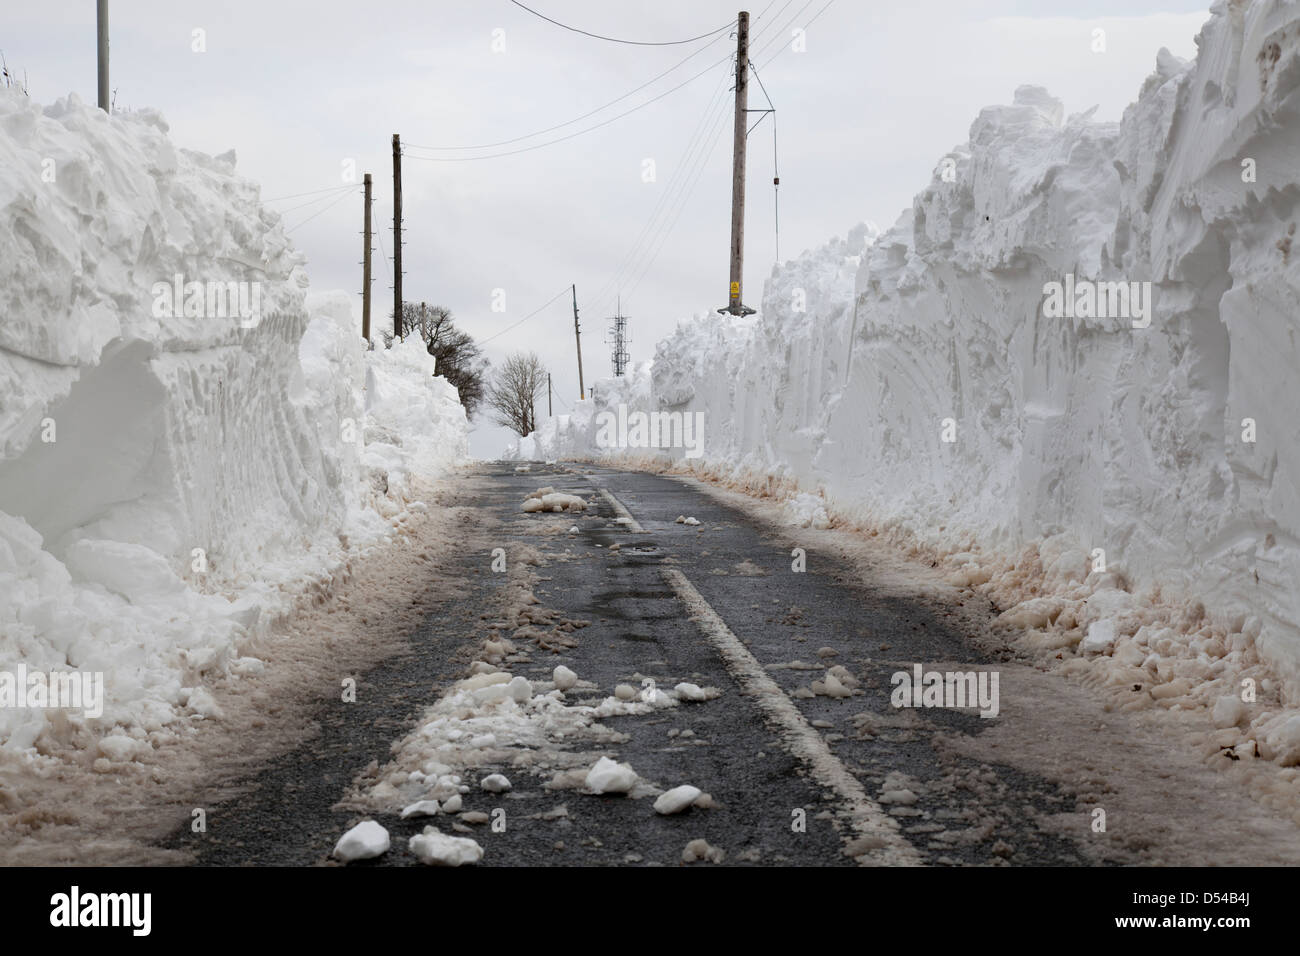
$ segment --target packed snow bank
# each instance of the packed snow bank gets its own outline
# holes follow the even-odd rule
[[[390,534],[411,502],[411,475],[431,475],[467,454],[467,426],[453,387],[434,376],[434,360],[417,342],[366,353],[345,293],[305,296],[306,275],[275,214],[261,207],[256,185],[235,175],[233,153],[215,158],[173,147],[162,118],[152,111],[109,116],[71,97],[45,109],[0,89],[0,608],[0,677],[20,666],[46,674],[70,671],[104,674],[103,717],[5,700],[0,678],[0,739],[10,750],[56,743],[122,726],[138,736],[159,729],[185,710],[215,716],[206,678],[256,669],[240,652],[310,587],[326,587],[351,552]]]
[[[1048,591],[1060,599],[1024,626],[1064,625],[1066,650],[1102,618],[1116,624],[1114,653],[1152,664],[1177,653],[1200,662],[1193,697],[1212,694],[1229,664],[1249,675],[1260,660],[1284,680],[1283,699],[1300,703],[1300,421],[1300,256],[1291,261],[1300,183],[1300,4],[1265,0],[1251,4],[1217,3],[1198,39],[1199,57],[1189,64],[1161,50],[1153,72],[1118,125],[1065,114],[1060,103],[1038,87],[1017,90],[1013,104],[982,110],[966,143],[938,161],[929,184],[893,227],[877,239],[864,227],[773,271],[758,318],[709,317],[684,326],[658,347],[647,387],[629,382],[535,442],[551,457],[601,455],[612,450],[597,438],[598,418],[630,393],[644,412],[703,412],[707,430],[701,467],[735,481],[776,476],[778,487],[818,493],[832,514],[951,556],[965,581],[1009,605]],[[1162,602],[1182,608],[1162,631],[1143,609]],[[671,446],[656,453],[680,461],[684,452]]]

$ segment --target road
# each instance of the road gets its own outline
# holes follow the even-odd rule
[[[388,827],[394,845],[378,864],[415,864],[405,840],[431,822],[451,833],[449,816],[402,821],[395,812],[359,814],[344,800],[356,775],[391,758],[390,748],[418,719],[431,694],[461,678],[485,627],[507,612],[509,575],[491,573],[491,548],[536,548],[542,558],[535,597],[562,620],[589,621],[558,654],[537,648],[509,670],[545,682],[560,663],[597,687],[579,698],[596,704],[620,683],[671,690],[681,680],[722,692],[711,700],[599,721],[627,738],[606,751],[661,789],[688,782],[713,796],[714,807],[660,817],[645,798],[545,790],[546,779],[509,765],[483,766],[463,776],[468,785],[498,770],[514,785],[509,794],[466,793],[464,810],[505,809],[503,833],[486,823],[466,828],[485,850],[482,865],[679,863],[686,843],[699,838],[724,851],[723,864],[853,865],[858,862],[1080,863],[1086,860],[1070,842],[1036,827],[1026,804],[1048,815],[1074,808],[1074,797],[1059,786],[1012,769],[957,758],[932,744],[935,732],[979,735],[986,724],[974,711],[926,710],[925,721],[902,719],[889,702],[890,675],[916,661],[966,661],[972,669],[994,667],[922,603],[910,604],[856,582],[852,569],[820,555],[807,556],[800,574],[781,534],[671,478],[599,468],[534,466],[527,474],[500,463],[483,467],[471,485],[474,507],[484,515],[478,560],[468,556],[453,596],[435,605],[404,651],[363,675],[356,704],[322,704],[315,736],[259,773],[244,793],[209,810],[207,834],[177,831],[165,845],[196,852],[196,862],[214,864],[308,864],[325,861],[338,835],[364,815]],[[520,515],[521,499],[542,485],[583,493],[595,505],[584,515]],[[794,696],[838,663],[862,681],[857,697]],[[884,805],[875,799],[887,785],[890,791],[910,791],[918,800]],[[732,654],[710,628],[720,620]],[[969,779],[980,786],[933,786],[940,777],[951,785]],[[676,523],[677,516],[694,517],[699,526]]]
[[[687,843],[699,839],[722,851],[721,865],[1075,865],[1125,861],[1090,844],[1089,807],[1080,788],[1025,768],[1024,762],[989,759],[979,740],[1008,715],[985,719],[972,709],[898,708],[891,704],[891,676],[919,664],[987,672],[1016,667],[1007,653],[979,649],[934,601],[899,594],[828,551],[805,553],[801,571],[788,532],[676,478],[590,466],[483,463],[459,482],[459,502],[475,516],[440,574],[453,576],[401,650],[359,677],[357,702],[322,701],[314,714],[316,733],[254,774],[234,797],[218,800],[207,811],[207,833],[180,828],[162,844],[206,865],[326,864],[337,837],[362,818],[375,819],[391,833],[392,848],[380,858],[352,865],[419,865],[406,842],[430,823],[448,834],[470,836],[484,848],[480,865],[680,865]],[[568,707],[599,706],[621,683],[671,694],[681,681],[718,691],[712,699],[602,717],[584,731],[467,752],[456,769],[467,786],[462,812],[481,812],[486,823],[452,815],[402,820],[403,796],[373,790],[393,769],[420,766],[418,727],[427,711],[484,653],[484,641],[509,635],[517,648],[500,666],[545,693],[555,667],[563,663],[584,681],[562,698]],[[582,772],[602,753],[632,766],[645,784],[641,796],[584,793]],[[592,506],[582,515],[521,513],[524,496],[543,486],[581,494]],[[711,795],[713,805],[663,817],[652,809],[655,792],[688,783]],[[837,664],[859,684],[847,697],[808,693]],[[509,777],[509,793],[483,792],[478,782],[493,772]],[[507,572],[493,572],[493,551],[503,550]]]

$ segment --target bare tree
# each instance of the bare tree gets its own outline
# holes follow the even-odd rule
[[[535,353],[516,352],[510,355],[502,365],[497,368],[486,394],[486,402],[493,411],[493,418],[496,423],[512,429],[522,437],[536,430],[537,421],[535,407],[538,396],[546,387],[546,370]]]
[[[406,302],[403,306],[403,335],[417,334],[437,361],[437,373],[458,389],[458,395],[468,417],[472,417],[480,408],[485,398],[487,362],[472,337],[455,326],[453,313],[447,307]],[[390,330],[380,334],[389,347],[393,336]]]

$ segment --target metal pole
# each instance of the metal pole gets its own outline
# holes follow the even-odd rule
[[[108,0],[97,0],[97,56],[98,78],[98,107],[106,112],[111,112],[109,81],[109,37]]]
[[[729,305],[717,311],[740,315],[752,314],[754,310],[743,305],[742,298],[747,117],[749,13],[741,10],[738,16],[734,130],[733,139],[733,189]]]

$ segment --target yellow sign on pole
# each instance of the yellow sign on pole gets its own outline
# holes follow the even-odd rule
[[[739,296],[740,290],[740,284],[737,282],[731,282],[730,285],[730,295],[734,298]]]

